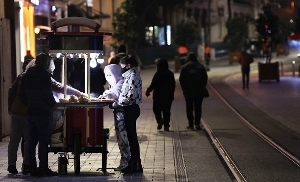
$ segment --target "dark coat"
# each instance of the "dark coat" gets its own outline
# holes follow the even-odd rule
[[[205,93],[208,93],[206,87],[207,82],[208,78],[206,70],[204,66],[198,62],[195,55],[189,53],[189,54],[186,60],[186,63],[182,66],[179,79],[183,92],[184,96],[187,97],[193,97],[200,96],[205,97]]]
[[[153,100],[159,100],[163,102],[166,101],[170,101],[174,100],[174,94],[176,82],[175,83],[175,78],[173,72],[170,71],[168,67],[168,63],[166,60],[162,59],[157,62],[157,71],[154,75],[151,83],[146,92],[147,93],[151,93],[149,92],[153,91]]]
[[[51,115],[51,111],[52,107],[56,104],[55,98],[53,97],[51,85],[51,81],[49,73],[43,68],[39,66],[35,66],[28,69],[23,77],[22,76],[21,83],[19,93],[20,98],[23,103],[28,106],[28,115],[31,116],[43,116],[50,117]]]
[[[20,101],[20,96],[19,98],[18,92],[20,85],[22,77],[25,73],[24,71],[23,73],[19,74],[16,79],[13,83],[9,89],[8,96],[8,110],[10,114],[25,115],[27,115],[27,106]]]

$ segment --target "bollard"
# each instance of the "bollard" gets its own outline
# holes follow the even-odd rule
[[[178,72],[181,68],[180,58],[177,56],[175,56],[175,63],[174,64],[175,68],[175,72]]]
[[[294,78],[295,76],[295,61],[292,61],[292,74]]]
[[[298,73],[298,77],[300,77],[300,64],[299,66]]]
[[[284,73],[283,66],[283,61],[281,61],[281,75],[282,77]]]

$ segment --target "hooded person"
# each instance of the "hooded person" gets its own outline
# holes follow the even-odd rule
[[[121,156],[120,163],[120,164],[115,170],[119,171],[127,167],[130,159],[130,151],[129,144],[127,136],[127,132],[125,127],[124,116],[124,111],[122,107],[121,106],[119,107],[114,109],[113,114],[114,112],[115,128],[116,134]],[[105,91],[104,92],[102,96],[99,98],[103,98],[117,100],[119,97],[123,83],[124,80],[122,76],[122,69],[119,65],[113,64],[112,64],[105,66],[104,71],[104,73],[107,81],[109,84],[109,89]]]
[[[182,67],[179,78],[179,81],[181,85],[183,93],[186,103],[186,112],[189,125],[186,129],[194,129],[194,124],[197,130],[201,130],[200,123],[201,118],[202,114],[202,106],[203,98],[208,97],[208,92],[206,88],[206,86],[208,78],[206,70],[204,66],[205,65],[200,64],[196,57],[196,56],[193,52],[189,52],[185,61],[186,62]]]
[[[157,58],[155,61],[157,67],[157,71],[154,75],[151,82],[150,86],[147,89],[146,94],[147,98],[153,90],[153,110],[157,123],[158,124],[157,129],[161,129],[164,124],[164,129],[165,131],[169,131],[170,124],[171,108],[172,103],[174,99],[175,85],[176,85],[175,80],[174,74],[169,69],[168,63],[166,59]]]
[[[51,126],[51,121],[52,109],[56,102],[54,97],[52,93],[51,80],[50,75],[48,71],[50,63],[51,58],[48,54],[42,53],[37,56],[35,61],[35,65],[26,70],[26,74],[22,77],[19,91],[19,95],[21,100],[28,108],[27,115],[27,119],[29,127],[29,134],[30,132],[28,147],[28,152],[30,171],[30,176],[50,176],[57,175],[57,172],[53,172],[48,166],[48,148],[49,138]],[[39,168],[37,166],[36,156],[35,154],[37,143],[38,145]]]
[[[10,140],[8,146],[8,166],[7,171],[12,174],[17,174],[18,172],[16,165],[17,158],[17,154],[20,141],[22,138],[21,147],[21,151],[23,159],[22,170],[22,174],[28,174],[29,172],[28,146],[29,134],[29,129],[27,119],[27,106],[21,102],[18,93],[22,77],[24,76],[27,66],[31,64],[29,59],[25,59],[22,66],[23,72],[17,76],[16,80],[13,83],[9,89],[8,94],[8,111],[11,116],[10,135]]]

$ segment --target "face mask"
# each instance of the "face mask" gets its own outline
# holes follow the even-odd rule
[[[126,66],[126,64],[122,64],[120,63],[121,68],[125,68]]]
[[[130,68],[125,67],[123,68],[122,69],[122,73],[124,73],[130,69]]]

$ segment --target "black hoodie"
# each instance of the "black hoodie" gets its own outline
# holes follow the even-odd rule
[[[51,111],[52,107],[56,104],[55,98],[53,97],[51,85],[51,79],[49,74],[45,69],[43,66],[39,66],[37,65],[28,69],[25,74],[22,78],[19,93],[20,98],[23,103],[28,106],[28,115],[31,116],[51,116]]]
[[[198,62],[198,61],[195,54],[191,52],[187,55],[187,57],[185,63],[182,67],[181,70],[179,78],[180,83],[185,97],[193,97],[200,96],[205,97],[205,93],[207,93],[206,88],[206,86],[208,78],[206,70],[204,66]]]
[[[146,92],[147,93],[151,93],[149,92],[153,91],[153,100],[158,100],[163,102],[166,101],[170,101],[174,100],[174,96],[175,86],[176,86],[174,74],[169,69],[167,60],[163,59],[158,59],[156,63],[157,67],[157,71],[154,75],[151,83]]]

